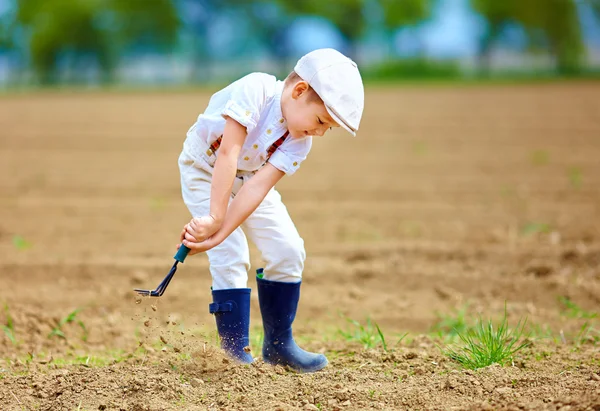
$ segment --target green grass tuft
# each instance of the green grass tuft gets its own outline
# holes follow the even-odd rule
[[[12,240],[14,246],[17,250],[22,251],[26,250],[30,248],[31,248],[31,243],[25,240],[22,236],[16,235],[15,235]]]
[[[383,346],[384,351],[388,351],[384,336],[378,324],[375,324],[376,328],[382,344]]]
[[[14,344],[18,344],[17,343],[14,330],[14,323],[12,318],[7,304],[6,303],[4,307],[6,318],[6,324],[3,324],[2,327],[3,330],[8,339]]]
[[[442,340],[447,339],[455,339],[458,335],[463,334],[470,330],[472,326],[467,319],[468,304],[464,304],[461,308],[454,308],[452,312],[448,314],[437,312],[436,313],[438,320],[429,330]]]
[[[252,352],[253,357],[257,357],[262,351],[263,344],[264,340],[264,332],[263,327],[254,327],[254,331],[250,333],[250,344]]]
[[[597,346],[600,342],[600,329],[596,328],[590,321],[586,321],[581,327],[574,339],[574,343],[577,345],[581,345],[586,343],[590,343]]]
[[[570,167],[567,171],[568,178],[570,183],[573,188],[578,189],[581,187],[583,176],[581,169],[577,167]]]
[[[551,232],[552,228],[550,224],[544,223],[530,222],[526,224],[522,228],[521,232],[523,235],[546,234],[550,232]]]
[[[63,327],[67,324],[71,323],[75,323],[79,325],[83,332],[82,337],[81,337],[84,342],[87,341],[88,333],[87,329],[83,321],[76,319],[77,315],[82,309],[76,309],[70,313],[65,317],[61,319],[55,328],[49,333],[48,338],[55,336],[65,339],[67,338],[64,332]]]
[[[426,143],[422,141],[414,141],[412,145],[412,150],[414,154],[422,156],[428,153],[428,147]]]
[[[520,320],[514,330],[509,330],[505,307],[504,316],[497,328],[494,325],[491,320],[484,322],[480,319],[475,327],[462,333],[459,333],[459,337],[464,345],[460,348],[448,348],[444,353],[451,359],[461,364],[464,368],[473,369],[483,368],[492,364],[497,363],[502,365],[518,351],[527,346],[528,342],[519,342],[522,336],[526,321]]]
[[[153,211],[162,211],[166,208],[167,202],[165,198],[161,197],[154,197],[150,199],[150,209]]]
[[[562,314],[570,318],[575,318],[592,319],[598,316],[598,312],[586,311],[584,310],[575,303],[568,298],[569,297],[559,296],[558,299],[563,306]]]
[[[531,153],[531,161],[533,165],[540,166],[548,164],[549,160],[549,156],[547,151],[543,150],[537,150]]]
[[[365,349],[375,348],[380,342],[386,352],[388,349],[383,333],[377,324],[371,322],[370,318],[367,318],[366,325],[362,325],[358,321],[347,318],[347,321],[351,324],[353,329],[349,331],[338,330],[338,333],[347,341],[355,341],[361,343]],[[404,338],[403,336],[400,341]]]

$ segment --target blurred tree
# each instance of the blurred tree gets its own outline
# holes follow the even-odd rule
[[[362,12],[364,0],[348,0],[330,1],[324,2],[320,0],[276,0],[284,10],[294,15],[300,14],[321,16],[331,21],[349,41],[353,43],[363,32],[365,28],[365,21]]]
[[[482,70],[489,71],[489,57],[492,49],[504,29],[508,23],[517,23],[524,27],[528,35],[532,47],[546,47],[555,58],[558,72],[563,73],[570,73],[579,71],[581,67],[581,61],[585,51],[583,43],[577,8],[577,0],[529,0],[525,1],[515,0],[471,0],[473,8],[487,20],[488,24],[487,31],[481,40],[479,53]]]
[[[179,16],[173,0],[104,0],[102,6],[107,12],[113,14],[112,18],[107,17],[107,21],[115,28],[118,38],[127,45],[148,46],[163,48],[171,46],[176,40],[180,22]]]
[[[564,74],[575,73],[581,70],[582,62],[586,52],[583,41],[583,35],[577,8],[577,0],[536,0],[537,8],[529,7],[523,19],[524,25],[532,30],[540,30],[544,33],[551,52],[555,57],[558,71]],[[531,33],[530,38],[535,39]]]
[[[490,55],[494,44],[501,33],[504,25],[511,21],[514,16],[515,5],[519,0],[492,1],[490,0],[470,0],[475,11],[482,15],[487,21],[488,25],[487,29],[480,41],[478,53],[481,69],[487,73],[490,69]]]
[[[585,3],[590,5],[591,8],[597,19],[600,19],[600,0],[584,0]]]
[[[9,49],[13,48],[14,44],[13,38],[14,26],[14,19],[7,13],[3,14],[5,15],[0,14],[0,49]]]
[[[276,0],[284,10],[296,15],[300,14],[317,15],[328,19],[337,26],[343,35],[354,45],[366,29],[367,22],[365,18],[364,7],[369,5],[367,0],[342,0],[325,2],[320,0]],[[387,29],[391,30],[403,25],[415,23],[430,15],[432,0],[378,0],[383,12],[383,23]]]
[[[384,15],[384,22],[385,28],[388,32],[388,36],[390,43],[394,43],[394,38],[393,33],[398,27],[412,25],[425,19],[431,15],[434,0],[407,0],[403,1],[393,0],[380,0]],[[419,47],[422,54],[424,51],[423,44],[420,44]],[[418,42],[422,43],[423,39],[418,37]],[[392,44],[391,49],[396,48]],[[382,65],[385,66],[387,62]]]
[[[380,0],[384,14],[384,19],[386,27],[390,29],[395,29],[401,26],[413,24],[425,19],[430,16],[434,2],[430,0],[406,0],[402,1],[394,0]]]
[[[11,27],[8,22],[0,21],[0,50],[5,49],[10,49],[14,46],[12,37],[11,33],[12,31]]]
[[[235,46],[238,50],[233,49],[217,53],[221,55],[250,53],[257,50],[257,44],[265,45],[267,49],[278,57],[273,63],[277,65],[286,55],[286,48],[281,46],[280,37],[288,22],[286,17],[281,11],[280,6],[271,0],[176,0],[180,8],[182,15],[184,42],[192,46],[190,52],[192,63],[192,70],[189,81],[213,82],[211,66],[216,57],[210,50],[211,37],[215,36],[214,30],[220,30],[214,24],[225,16],[232,19],[245,20],[235,33],[236,39]]]
[[[17,21],[29,30],[30,36],[29,52],[32,64],[42,83],[51,83],[55,81],[55,68],[61,52],[90,53],[94,55],[105,73],[110,72],[110,52],[108,35],[95,24],[94,20],[100,4],[99,0],[18,0]]]
[[[42,83],[51,83],[56,80],[55,71],[60,55],[66,53],[72,53],[75,57],[83,55],[93,56],[101,70],[104,80],[110,80],[118,47],[134,43],[144,39],[155,44],[167,44],[175,39],[178,24],[177,15],[171,0],[129,0],[125,1],[117,0],[17,0],[17,22],[27,29],[30,35],[29,42],[31,62]]]
[[[269,46],[269,49],[280,57],[285,57],[286,52],[277,43],[282,31],[286,27],[287,22],[280,5],[277,0],[255,0],[251,1],[243,0],[212,0],[215,4],[214,8],[217,13],[230,9],[235,9],[242,12],[245,18],[249,20],[253,30],[253,34],[260,42]]]

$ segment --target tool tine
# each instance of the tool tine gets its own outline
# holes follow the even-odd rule
[[[155,290],[134,289],[137,293],[143,296],[158,297],[163,296],[164,292],[169,284],[175,273],[177,268],[178,261],[175,261],[170,271],[167,275],[161,282]]]
[[[162,295],[170,283],[177,269],[177,263],[176,261],[168,275],[160,286],[159,285],[160,290],[156,289],[160,296],[161,295]]]

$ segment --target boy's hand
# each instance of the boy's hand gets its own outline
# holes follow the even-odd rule
[[[189,223],[185,225],[180,237],[180,241],[186,240],[192,242],[201,242],[212,236],[222,225],[211,216],[207,216],[193,218]]]
[[[224,240],[223,236],[219,235],[218,231],[215,235],[201,242],[194,242],[186,240],[182,241],[183,245],[190,249],[189,254],[190,256],[196,254],[210,250],[218,245]],[[182,244],[177,244],[177,248],[178,250]]]

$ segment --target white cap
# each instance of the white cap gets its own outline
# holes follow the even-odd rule
[[[362,116],[364,105],[364,89],[361,76],[356,63],[336,50],[328,48],[314,50],[302,57],[297,63],[294,70],[299,76],[311,86],[323,101],[330,116],[342,127],[355,136]]]

